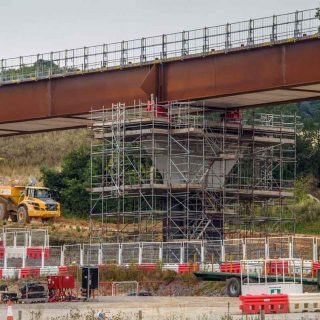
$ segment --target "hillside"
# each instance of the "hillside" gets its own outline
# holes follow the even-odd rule
[[[40,167],[45,166],[52,168],[60,168],[61,162],[66,153],[84,144],[90,144],[89,131],[86,129],[76,129],[78,130],[61,131],[35,134],[31,135],[17,136],[2,138],[0,140],[0,179],[1,183],[8,183],[12,181],[19,181],[19,183],[25,183],[30,175],[40,179]]]

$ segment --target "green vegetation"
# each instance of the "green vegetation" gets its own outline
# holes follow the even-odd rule
[[[51,169],[47,167],[41,167],[42,180],[45,186],[50,188],[52,190],[58,192],[63,211],[73,213],[82,216],[87,216],[90,209],[90,196],[87,190],[90,186],[90,147],[83,145],[66,154],[62,161],[62,166],[61,170]]]

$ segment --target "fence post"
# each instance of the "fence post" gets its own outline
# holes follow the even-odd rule
[[[163,34],[162,37],[162,46],[161,59],[166,59],[167,57],[167,35]]]
[[[267,239],[266,238],[265,247],[265,258],[266,260],[269,259],[269,243]]]
[[[203,52],[205,53],[209,51],[209,34],[208,29],[206,26],[203,30]]]
[[[60,261],[60,266],[64,266],[64,246],[65,245],[61,246],[61,250]]]
[[[142,63],[146,62],[146,40],[145,38],[141,38],[141,48],[140,59],[140,63]]]
[[[83,249],[81,244],[80,246],[80,265],[82,268],[83,264]]]
[[[5,250],[4,253],[4,264],[3,268],[6,269],[7,267],[7,250]]]
[[[243,253],[242,251],[243,256],[243,260],[246,260],[247,258],[246,248],[246,244],[243,240],[242,247],[242,249]]]
[[[83,49],[83,55],[84,53],[83,60],[84,58],[83,63],[83,71],[87,70],[88,64],[88,49],[89,48],[85,47]]]
[[[159,245],[159,262],[162,262],[163,260],[163,245],[162,241]]]
[[[22,257],[22,268],[25,268],[26,264],[26,250],[27,249],[23,250]]]
[[[0,87],[2,82],[3,77],[4,65],[4,59],[1,59],[0,62]]]
[[[294,38],[295,38],[299,37],[300,33],[301,33],[299,29],[300,20],[299,19],[299,11],[296,11],[295,14],[295,21],[294,34]]]
[[[103,61],[102,66],[104,67],[108,67],[108,44],[103,44]]]
[[[231,46],[231,27],[229,23],[227,23],[225,29],[225,49],[226,53],[227,51]]]
[[[221,249],[221,262],[225,262],[225,248],[224,244],[222,244]]]
[[[203,264],[205,263],[205,253],[204,242],[201,242],[201,260],[200,258],[201,264]]]
[[[317,243],[315,238],[313,238],[313,260],[314,262],[318,261],[317,252]]]
[[[141,265],[142,263],[142,257],[143,247],[142,243],[139,243],[139,247],[138,260],[138,265]]]
[[[118,265],[121,265],[122,263],[122,246],[119,242],[118,260]]]
[[[42,247],[41,256],[41,268],[44,268],[45,262],[45,251],[44,247]]]
[[[17,234],[18,233],[14,232],[14,243],[13,244],[14,248],[16,248],[17,238]]]
[[[249,21],[249,27],[248,34],[247,45],[249,45],[249,46],[254,44],[254,21],[255,20],[251,19]]]
[[[183,56],[188,55],[189,51],[189,32],[187,31],[183,31],[182,34],[182,44],[181,55]]]
[[[184,263],[184,244],[185,243],[181,242],[180,251],[180,262],[181,264]]]
[[[98,265],[102,265],[103,257],[103,253],[102,248],[100,243],[98,251]]]
[[[271,42],[275,42],[277,39],[277,16],[275,15],[273,15],[272,20],[272,29],[271,40],[270,38]]]
[[[287,258],[292,259],[293,257],[293,244],[291,240],[289,243],[289,257]]]

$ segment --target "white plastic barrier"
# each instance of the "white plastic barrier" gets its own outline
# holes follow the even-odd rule
[[[2,272],[2,278],[5,279],[9,279],[18,278],[19,276],[20,270],[18,269],[12,268],[8,269],[10,268],[6,269],[3,269]]]
[[[165,270],[171,270],[177,272],[178,272],[179,266],[178,264],[163,264],[163,265],[162,269]]]
[[[289,294],[289,307],[290,313],[314,312],[320,312],[320,293],[305,293],[303,294]]]
[[[199,269],[199,271],[214,272],[220,272],[220,266],[217,262],[216,264],[200,264]]]
[[[49,266],[51,267],[46,267],[40,268],[40,276],[55,275],[57,275],[59,272],[59,268],[56,266]]]

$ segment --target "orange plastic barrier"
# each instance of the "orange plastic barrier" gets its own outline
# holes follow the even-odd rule
[[[221,263],[220,266],[220,272],[236,273],[240,273],[241,267],[239,262],[234,262],[236,263]]]
[[[250,295],[240,296],[240,301],[242,302],[240,306],[240,310],[246,315],[253,314],[258,314],[263,310],[265,314],[269,314],[273,313],[277,314],[282,313],[289,313],[289,300],[287,294],[264,294],[262,295]]]

